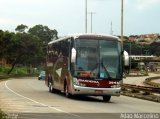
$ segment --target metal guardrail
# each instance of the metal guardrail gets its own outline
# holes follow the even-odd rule
[[[151,93],[156,93],[160,94],[160,88],[154,87],[150,87],[146,86],[148,87],[144,86],[140,86],[128,84],[123,84],[122,86],[122,90],[130,89],[140,91]]]
[[[122,89],[122,95],[133,97],[137,98],[151,101],[158,102],[160,103],[160,88],[152,87],[140,86],[128,84],[123,84]]]

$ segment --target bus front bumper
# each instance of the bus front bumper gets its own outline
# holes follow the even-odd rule
[[[121,88],[122,87],[114,88],[97,88],[89,87],[85,87],[74,85],[73,87],[72,94],[80,95],[78,94],[82,95],[86,95],[101,96],[105,95],[116,96],[120,96]]]

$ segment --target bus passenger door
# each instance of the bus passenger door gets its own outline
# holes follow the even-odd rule
[[[53,68],[54,72],[54,88],[59,89],[60,89],[60,85],[62,72],[63,66],[63,57],[59,57],[57,61],[56,61],[54,65],[54,70]]]

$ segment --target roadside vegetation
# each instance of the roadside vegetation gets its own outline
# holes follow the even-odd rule
[[[7,113],[6,115],[0,108],[0,119],[10,119],[7,117]]]
[[[22,67],[15,67],[10,74],[7,74],[7,73],[10,69],[10,67],[0,67],[0,80],[4,79],[2,80],[15,77],[21,77],[28,76],[26,77],[31,76],[38,76],[39,72],[43,69],[32,68]]]
[[[12,74],[29,74],[27,72],[27,68],[21,67],[15,67],[11,73]],[[7,74],[10,69],[10,67],[0,67],[0,75],[2,75]]]
[[[47,26],[40,25],[36,25],[27,31],[28,27],[28,26],[21,24],[22,25],[18,25],[15,30],[17,32],[12,32],[0,30],[0,66],[1,70],[3,70],[3,66],[5,66],[5,70],[4,73],[9,74],[11,74],[16,71],[19,73],[19,71],[23,71],[20,73],[25,73],[24,70],[14,70],[16,66],[25,67],[36,68],[43,65],[45,61],[47,51],[47,43],[52,40],[54,40],[58,38],[57,36],[58,32],[54,29],[54,30],[49,29]],[[6,64],[10,66],[6,67]]]
[[[160,51],[159,53],[160,47],[160,42],[154,42],[150,44],[142,44],[139,42],[127,40],[125,41],[124,42],[124,50],[126,50],[129,54],[130,55],[149,55],[160,56]]]

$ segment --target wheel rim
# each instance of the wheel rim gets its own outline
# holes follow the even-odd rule
[[[69,94],[68,86],[66,83],[66,89],[65,91],[67,98]]]
[[[49,84],[49,91],[52,92],[53,88],[51,82]]]

